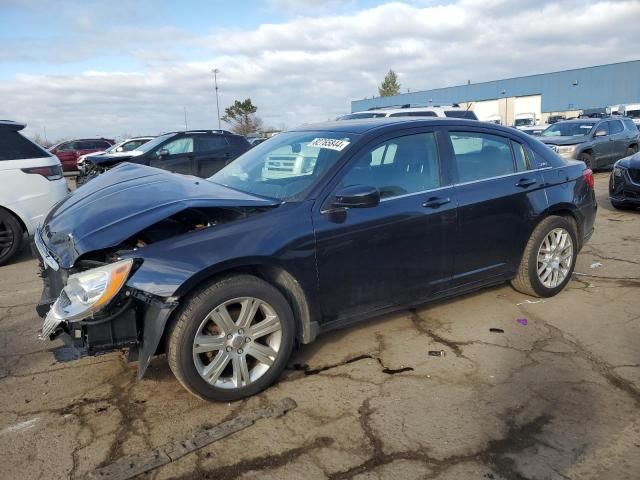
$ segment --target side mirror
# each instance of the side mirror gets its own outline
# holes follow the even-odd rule
[[[157,156],[160,158],[163,158],[169,156],[170,152],[166,149],[161,149],[157,152]]]
[[[368,208],[377,206],[380,201],[380,192],[374,187],[359,185],[355,185],[340,189],[336,194],[332,202],[332,207],[343,208]]]
[[[119,147],[114,150],[117,152],[122,152],[124,151],[123,147]]]
[[[604,130],[599,130],[594,133],[594,137],[600,137],[607,136],[607,132]]]

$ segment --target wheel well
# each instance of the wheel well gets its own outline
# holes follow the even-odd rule
[[[189,295],[197,286],[207,282],[211,282],[218,278],[229,276],[235,274],[247,274],[255,276],[273,285],[284,295],[292,309],[296,326],[296,340],[303,344],[311,343],[318,334],[318,323],[312,313],[307,296],[298,281],[286,270],[278,266],[260,264],[235,267],[228,270],[218,272],[208,277],[201,279],[187,291],[183,292],[184,296]]]
[[[559,210],[551,211],[547,216],[553,215],[556,216],[560,216],[565,218],[573,223],[575,230],[579,249],[582,249],[583,235],[580,222],[579,222],[576,214],[570,210],[566,209],[561,209]]]
[[[585,153],[590,155],[593,156],[593,150],[590,148],[588,148],[581,152],[581,154]]]
[[[22,219],[21,219],[19,215],[16,214],[12,211],[4,207],[0,206],[0,210],[5,211],[16,219],[20,225],[23,231],[23,233],[28,231],[26,226]]]

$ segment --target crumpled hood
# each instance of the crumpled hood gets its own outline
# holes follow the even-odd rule
[[[539,140],[546,144],[559,145],[573,145],[583,143],[591,139],[587,136],[556,136],[554,137],[539,137]]]
[[[167,171],[141,165],[123,163],[82,186],[51,210],[42,226],[42,236],[48,248],[57,258],[63,268],[71,268],[77,258],[87,252],[114,247],[143,229],[187,208],[198,207],[255,207],[276,206],[278,202],[240,192],[196,177],[173,174]]]
[[[635,154],[624,158],[617,161],[615,165],[627,168],[636,169],[640,169],[640,152]]]

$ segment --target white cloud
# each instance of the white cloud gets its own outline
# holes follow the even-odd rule
[[[556,1],[461,0],[444,5],[391,3],[349,14],[300,17],[278,24],[265,24],[250,31],[228,30],[199,35],[162,25],[135,33],[126,31],[111,41],[102,35],[75,49],[84,52],[112,49],[111,44],[145,62],[138,72],[93,71],[74,75],[17,75],[14,79],[0,83],[0,117],[27,121],[35,131],[46,125],[48,137],[94,135],[149,134],[183,127],[183,107],[187,108],[190,127],[217,127],[211,68],[218,68],[222,108],[236,99],[251,97],[266,125],[294,125],[312,121],[323,121],[349,110],[351,100],[377,94],[377,85],[390,67],[397,70],[403,90],[418,90],[515,76],[634,59],[638,54],[631,46],[640,44],[640,30],[629,19],[640,18],[640,1]],[[188,50],[197,47],[203,60],[189,61]],[[165,58],[166,38],[174,40],[175,51]]]

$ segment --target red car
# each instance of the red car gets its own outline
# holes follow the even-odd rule
[[[51,153],[57,156],[61,162],[63,171],[77,171],[77,160],[79,156],[96,152],[103,151],[115,144],[114,140],[110,139],[98,138],[100,139],[81,139],[62,142],[50,148]]]

